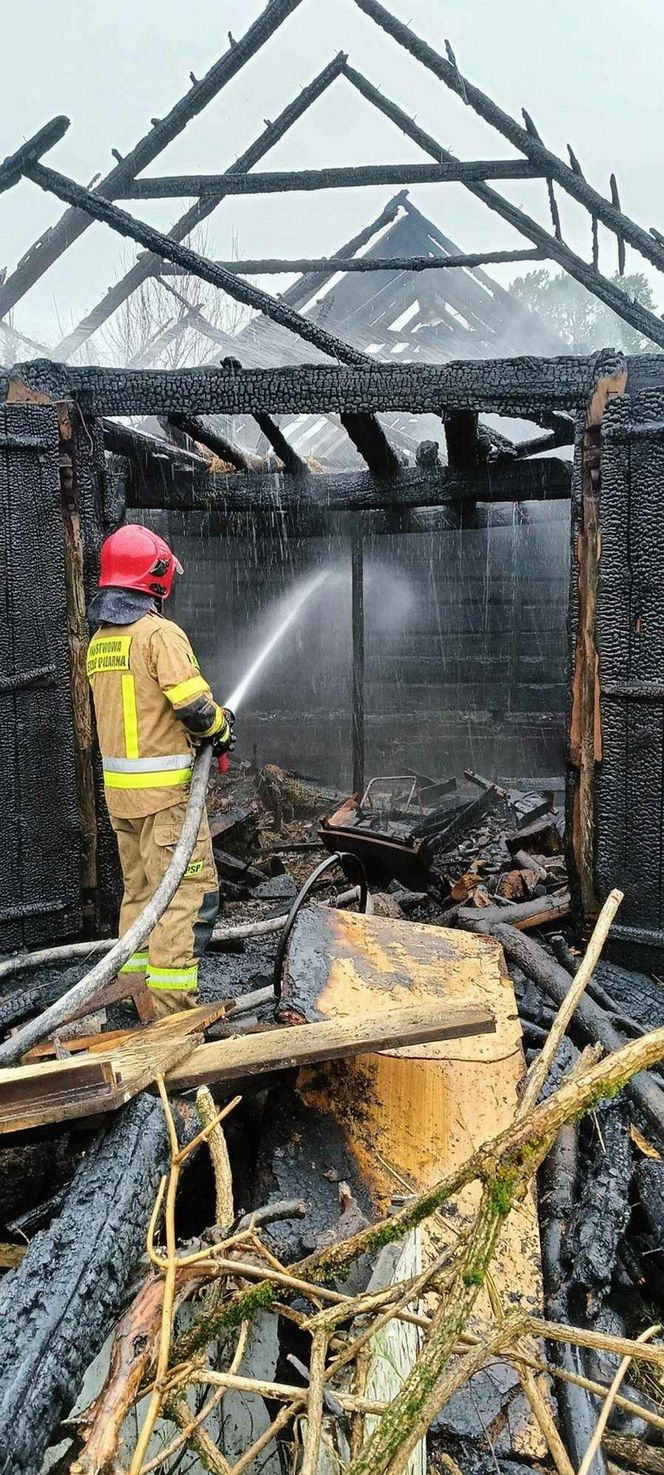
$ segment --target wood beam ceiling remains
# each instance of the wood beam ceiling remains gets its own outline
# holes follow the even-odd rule
[[[67,360],[150,276],[158,275],[164,258],[163,253],[147,251],[105,294],[89,313],[54,349],[54,357]],[[345,57],[341,51],[312,80],[252,142],[234,163],[228,172],[233,174],[251,169],[293,126],[341,73]],[[223,192],[218,196],[211,196],[194,204],[176,221],[167,234],[169,239],[175,242],[183,241],[211,214],[224,197]]]
[[[371,405],[377,412],[404,411],[422,414],[465,408],[535,420],[552,412],[572,411],[587,404],[599,374],[613,372],[616,365],[627,365],[629,377],[641,387],[662,384],[664,360],[659,354],[628,357],[607,349],[598,355],[575,357],[460,360],[442,364],[369,362],[351,366],[320,362],[292,367],[242,368],[226,364],[196,368],[132,370],[83,365],[61,365],[44,359],[14,366],[10,377],[55,399],[76,399],[84,413],[94,415],[247,414],[282,414],[364,412]]]
[[[199,81],[191,75],[192,85],[162,119],[154,119],[150,130],[123,159],[115,152],[117,164],[96,186],[97,193],[109,199],[115,198],[119,190],[155,159],[208,104],[260,49],[299,5],[300,0],[271,0],[240,40],[233,43]],[[0,317],[4,317],[44,273],[91,224],[89,215],[79,210],[69,208],[55,226],[45,232],[30,248],[0,288]]]
[[[548,232],[533,219],[484,182],[474,182],[465,186],[471,193],[504,219],[520,234],[530,241],[547,258],[555,261],[621,318],[659,346],[664,348],[664,325],[660,319],[632,299],[599,271],[596,266],[588,264],[561,240]],[[410,119],[406,113],[383,94],[362,74],[346,64],[343,72],[362,95],[398,126],[402,132],[440,162],[454,162],[454,156]],[[376,0],[356,0],[357,4],[375,5]]]
[[[60,173],[37,162],[29,162],[19,171],[47,192],[51,192],[69,204],[84,209],[94,218],[108,225],[120,235],[136,240],[150,252],[180,264],[196,276],[225,291],[234,299],[265,313],[269,318],[317,347],[324,353],[345,363],[354,365],[368,361],[366,355],[346,344],[287,304],[272,297],[256,286],[220,268],[196,252],[158,231]],[[380,424],[369,409],[356,412],[361,418],[350,422],[349,432],[371,468],[379,472],[395,469],[399,463]]]
[[[221,190],[226,195],[247,195],[343,189],[391,184],[464,183],[487,179],[517,180],[543,178],[545,174],[524,160],[480,160],[438,164],[407,164],[352,166],[313,170],[193,175],[151,176],[132,181],[116,197],[124,199],[157,199],[184,196],[218,196]]]
[[[612,185],[612,200],[606,199],[587,182],[570,148],[571,167],[545,147],[528,114],[524,112],[525,127],[523,127],[461,73],[455,61],[443,57],[377,0],[354,0],[358,7],[437,77],[467,105],[518,149],[549,179],[559,184],[564,190],[618,237],[619,242],[624,240],[660,270],[664,270],[664,243],[624,214],[617,203],[617,185]]]

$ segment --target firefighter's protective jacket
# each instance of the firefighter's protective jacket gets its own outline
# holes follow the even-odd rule
[[[152,609],[129,625],[102,624],[89,644],[86,668],[92,689],[103,765],[106,801],[111,816],[130,819],[148,815],[183,802],[190,780],[196,739],[229,735],[224,711],[214,700],[209,684],[202,675],[186,633]]]

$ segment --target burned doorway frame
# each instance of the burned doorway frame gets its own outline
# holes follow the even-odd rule
[[[84,599],[93,587],[99,541],[130,509],[209,511],[226,531],[240,537],[277,519],[290,533],[305,535],[335,528],[357,544],[365,533],[481,524],[488,505],[550,499],[572,499],[572,564],[570,586],[570,674],[568,807],[571,863],[578,902],[586,921],[591,921],[597,906],[597,766],[601,759],[601,717],[597,633],[597,595],[601,585],[600,527],[603,415],[612,397],[650,387],[664,388],[664,361],[657,355],[626,358],[611,351],[587,358],[502,360],[432,366],[346,367],[307,365],[285,370],[244,370],[234,365],[201,370],[133,371],[63,366],[41,360],[20,366],[4,380],[4,399],[57,404],[74,431],[68,453],[73,470],[82,543],[77,553],[80,595]],[[200,454],[164,449],[108,417],[169,412],[177,407],[188,414],[305,411],[330,408],[352,414],[370,404],[376,411],[405,408],[416,414],[434,405],[445,407],[451,463],[444,467],[429,447],[416,466],[385,473],[212,472]],[[566,413],[576,417],[575,466],[552,456],[478,462],[474,455],[477,416],[481,411],[507,414]],[[362,739],[359,597],[356,601],[355,688],[356,763],[361,759],[356,737]],[[96,828],[95,857],[103,861],[103,834]],[[80,662],[72,661],[72,681],[80,682]],[[96,877],[97,893],[104,894],[106,882]],[[358,596],[360,560],[355,558]]]

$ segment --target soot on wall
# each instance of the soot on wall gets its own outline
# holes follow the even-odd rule
[[[544,776],[563,772],[569,541],[569,505],[514,506],[511,523],[444,532],[378,536],[365,541],[365,603],[367,775],[413,767],[436,776],[470,767],[490,776]],[[259,763],[275,762],[347,788],[350,784],[351,626],[350,546],[344,538],[241,541],[208,535],[204,515],[144,514],[171,541],[186,568],[168,612],[188,630],[219,698],[225,700],[312,573],[329,568],[329,578],[307,603],[259,675],[238,715],[239,753],[247,757],[256,743]]]

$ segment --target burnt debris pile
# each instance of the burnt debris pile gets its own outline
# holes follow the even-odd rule
[[[516,1475],[517,1469],[659,1470],[664,1427],[661,1216],[664,1199],[664,994],[660,981],[601,956],[620,893],[611,895],[586,951],[572,922],[560,785],[487,780],[472,771],[440,779],[412,772],[372,777],[359,801],[276,766],[244,763],[210,783],[209,808],[223,903],[196,1010],[141,1026],[139,997],[116,991],[0,1075],[0,1307],[0,1404],[12,1471],[37,1473],[50,1447],[61,1468],[78,1472],[173,1467],[184,1451],[195,1469],[295,1468],[370,1471],[412,1468]],[[76,945],[0,965],[4,1032],[62,995],[81,970]]]

